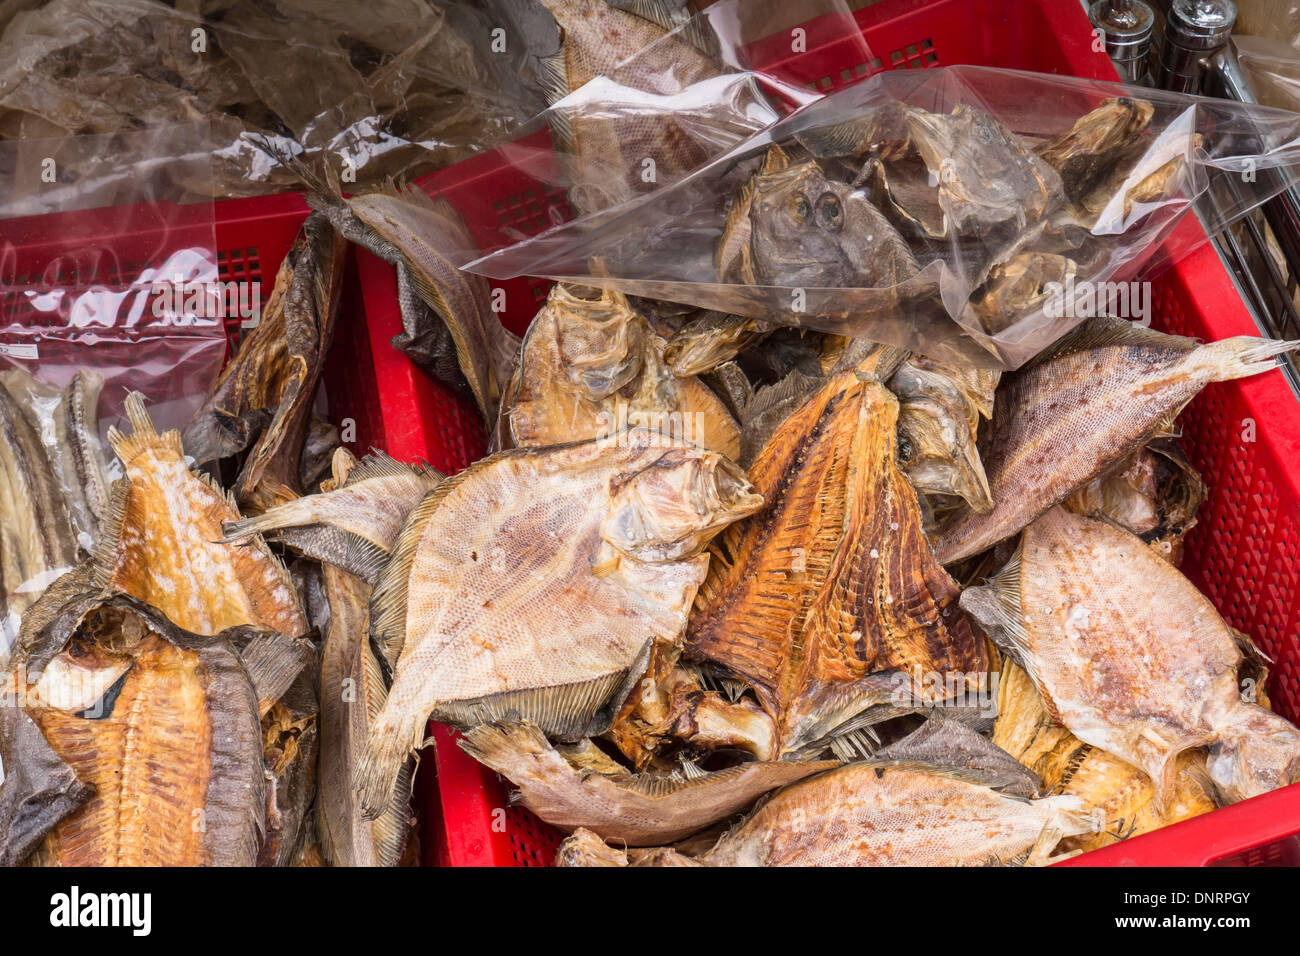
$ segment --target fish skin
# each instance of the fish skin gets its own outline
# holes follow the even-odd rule
[[[562,31],[563,40],[560,52],[542,63],[551,106],[598,77],[606,77],[623,87],[659,95],[673,95],[721,73],[717,62],[680,34],[671,36],[663,24],[601,0],[540,0]],[[585,116],[561,106],[555,111],[562,152],[567,158],[574,187],[570,191],[570,201],[582,214],[598,211],[673,180],[703,165],[709,154],[678,121],[660,111],[618,118]],[[654,161],[655,183],[641,182],[642,162],[648,159]]]
[[[1083,325],[1036,362],[1005,378],[998,392],[989,446],[982,456],[995,506],[986,516],[964,511],[937,532],[933,549],[945,566],[979,553],[1008,538],[1142,445],[1209,382],[1246,377],[1275,368],[1274,356],[1300,347],[1300,343],[1237,337],[1197,347],[1191,339],[1165,335],[1115,319],[1097,319]]]
[[[757,515],[724,531],[711,547],[713,562],[698,595],[686,637],[686,656],[712,662],[752,685],[762,706],[777,722],[780,753],[790,753],[821,738],[871,704],[891,699],[898,689],[897,670],[969,674],[989,671],[988,644],[956,608],[958,588],[932,557],[922,531],[915,495],[894,460],[897,401],[878,381],[845,371],[830,379],[778,428],[750,468],[750,479],[766,504]]]
[[[53,749],[95,793],[87,803],[54,827],[31,858],[36,865],[254,865],[265,828],[265,777],[257,690],[232,642],[245,629],[234,629],[209,637],[187,633],[144,604],[126,596],[111,597],[92,591],[66,604],[49,626],[54,632],[130,655],[133,661],[116,696],[96,720],[29,702],[29,710]]]
[[[35,427],[8,389],[0,384],[0,586],[0,665],[5,662],[18,636],[20,617],[52,583],[77,562],[77,546],[66,504],[52,466]]]
[[[395,545],[405,519],[423,497],[443,480],[443,476],[429,467],[403,465],[379,451],[365,457],[350,473],[343,486],[278,505],[259,515],[224,524],[222,543],[240,542],[257,533],[284,542],[301,553],[338,566],[373,584]]]
[[[412,514],[372,600],[372,639],[380,646],[400,646],[393,683],[356,780],[369,814],[386,807],[399,766],[422,742],[427,718],[465,726],[517,713],[556,737],[576,739],[603,728],[590,727],[655,639],[677,641],[709,559],[702,551],[711,537],[730,522],[753,512],[761,502],[737,467],[715,453],[636,430],[600,439],[540,449],[517,449],[490,456],[442,484]]]
[[[96,583],[152,604],[180,627],[196,633],[215,634],[237,625],[262,625],[293,638],[304,634],[310,629],[289,573],[258,536],[242,547],[220,543],[223,524],[240,520],[241,515],[229,499],[210,481],[188,470],[178,431],[156,432],[139,393],[130,393],[125,406],[134,433],[128,436],[113,427],[108,440],[124,466],[126,477],[115,483],[112,511],[98,542],[94,562]]]
[[[630,846],[650,846],[679,840],[739,811],[766,792],[838,765],[836,761],[796,763],[782,762],[749,762],[689,780],[669,775],[585,772],[571,762],[531,724],[491,724],[470,728],[458,745],[470,756],[506,777],[520,789],[520,802],[546,822],[565,830],[587,829],[607,840]]]
[[[643,427],[691,442],[735,459],[740,453],[740,429],[720,400],[698,378],[673,374],[664,361],[665,342],[653,332],[645,318],[631,309],[625,296],[618,292],[577,289],[556,283],[526,335],[508,409],[509,436],[514,447],[544,446],[602,436],[624,427]]]
[[[1232,802],[1300,779],[1300,731],[1275,714],[1241,700],[1237,674],[1242,660],[1234,634],[1207,599],[1169,563],[1133,535],[1109,523],[1075,515],[1058,506],[1025,529],[1018,556],[986,586],[965,591],[960,602],[1033,678],[1048,714],[1078,737],[1142,770],[1153,783],[1155,807],[1163,813],[1173,796],[1177,757],[1188,749],[1211,746],[1208,771],[1223,797]]]
[[[1048,715],[1037,690],[1029,676],[1011,660],[1005,660],[998,691],[998,714],[991,740],[1041,776],[1045,793],[1075,795],[1084,801],[1086,814],[1094,820],[1094,832],[1066,838],[1061,844],[1062,851],[1091,851],[1216,809],[1202,754],[1188,752],[1179,756],[1175,795],[1165,813],[1157,809],[1152,799],[1155,790],[1145,774],[1111,754],[1082,742]]]

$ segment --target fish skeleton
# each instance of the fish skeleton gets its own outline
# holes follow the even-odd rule
[[[1274,368],[1276,355],[1299,348],[1300,343],[1238,337],[1199,346],[1191,339],[1159,333],[1118,319],[1096,319],[1084,324],[1032,364],[1007,377],[999,388],[988,448],[982,456],[995,506],[987,515],[964,511],[940,529],[934,540],[935,553],[945,566],[979,553],[1009,537],[1137,449],[1165,425],[1207,383],[1251,376]]]
[[[1058,506],[1025,529],[1018,554],[985,586],[965,590],[960,602],[1035,681],[1049,715],[1077,737],[1141,769],[1153,783],[1157,809],[1166,809],[1173,795],[1178,755],[1193,748],[1210,747],[1208,770],[1218,790],[1231,802],[1300,780],[1300,730],[1256,704],[1243,702],[1237,679],[1242,656],[1233,633],[1207,599],[1179,571],[1135,536],[1106,522],[1069,513]]]
[[[403,760],[421,744],[427,718],[464,726],[510,717],[532,721],[545,733],[573,740],[601,730],[599,714],[626,683],[654,639],[677,641],[709,559],[701,550],[728,523],[753,512],[762,502],[738,468],[717,454],[636,429],[595,440],[538,449],[513,449],[484,459],[437,487],[411,515],[371,600],[372,640],[397,652],[392,689],[376,722],[358,780],[369,813],[385,808]]]

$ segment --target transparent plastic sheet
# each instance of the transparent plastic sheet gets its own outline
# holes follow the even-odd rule
[[[1238,15],[1235,29],[1237,33],[1280,41],[1300,51],[1300,3],[1295,0],[1236,0]]]
[[[256,318],[253,290],[223,289],[218,276],[207,125],[198,123],[113,135],[0,143],[0,444],[0,621],[4,634],[0,652],[13,641],[20,616],[54,580],[89,552],[106,506],[110,456],[103,441],[109,426],[121,422],[123,401],[130,390],[142,391],[160,428],[181,427],[201,404],[223,362],[227,346],[224,318],[234,303],[233,321]]]
[[[1100,307],[1114,312],[1111,291],[1128,299],[1127,283],[1179,258],[1208,238],[1199,229],[1175,229],[1193,205],[1209,233],[1218,231],[1296,180],[1300,149],[1300,115],[1276,110],[1097,81],[976,67],[951,67],[922,71],[889,71],[806,106],[676,183],[468,262],[464,268],[499,280],[532,274],[884,342],[945,360],[999,368],[1016,368]],[[735,198],[767,162],[746,215],[727,217]],[[1067,139],[1052,141],[1096,108],[1101,110]]]
[[[505,49],[494,48],[495,21],[474,3],[445,0],[201,0],[171,6],[151,0],[52,0],[14,14],[0,31],[0,138],[27,139],[88,132],[100,133],[207,118],[212,123],[215,195],[238,196],[282,190],[296,181],[262,146],[267,139],[281,152],[299,153],[360,185],[382,182],[387,177],[439,168],[488,147],[545,106],[537,89],[528,85],[527,51],[520,32],[505,35]]]
[[[1238,61],[1260,103],[1280,109],[1300,110],[1300,51],[1275,39],[1250,36],[1236,36],[1234,40]]]
[[[593,212],[667,186],[729,150],[789,111],[821,97],[798,69],[800,53],[832,41],[857,45],[846,57],[865,62],[871,55],[844,0],[722,0],[693,15],[688,8],[648,10],[652,3],[583,4],[565,0],[544,0],[564,34],[551,56],[537,58],[538,79],[551,106],[517,130],[512,140],[498,148],[514,167],[565,190],[575,211]]]

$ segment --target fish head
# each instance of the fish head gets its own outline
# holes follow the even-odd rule
[[[863,191],[830,179],[816,162],[806,162],[757,177],[751,209],[752,251],[758,279],[765,284],[812,288],[873,286],[871,265],[886,235],[877,226],[889,227]]]
[[[1300,781],[1300,730],[1280,716],[1257,706],[1242,704],[1218,742],[1211,750],[1205,766],[1224,801],[1230,803],[1241,801]]]
[[[563,373],[567,379],[594,400],[606,398],[632,381],[642,369],[647,322],[629,306],[625,296],[617,292],[556,284],[546,304],[555,324],[557,346]]]
[[[610,514],[601,526],[601,538],[624,555],[640,561],[658,563],[677,561],[699,554],[722,528],[759,510],[764,500],[754,490],[743,470],[726,457],[685,443],[667,446],[661,455],[637,472],[613,479],[617,486],[612,489]]]

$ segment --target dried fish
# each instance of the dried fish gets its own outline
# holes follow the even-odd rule
[[[1030,677],[1010,659],[1004,665],[998,691],[998,715],[992,742],[1041,775],[1045,792],[1077,796],[1084,802],[1085,812],[1092,820],[1092,831],[1062,840],[1063,851],[1090,851],[1216,809],[1203,755],[1187,751],[1178,757],[1174,797],[1162,812],[1153,801],[1154,788],[1145,774],[1116,757],[1079,740],[1064,727],[1051,720]]]
[[[1021,319],[1042,307],[1059,288],[1065,288],[1078,271],[1078,264],[1072,259],[1060,254],[1032,251],[1019,253],[993,266],[978,289],[971,296],[970,307],[982,327],[991,334],[1001,333]]]
[[[68,510],[54,470],[36,428],[6,387],[0,384],[0,601],[0,666],[4,663],[18,635],[21,617],[51,584],[77,561],[77,546]]]
[[[688,858],[667,847],[634,860],[636,865],[781,866],[954,866],[1023,864],[1038,865],[1049,861],[1053,848],[1065,836],[1087,831],[1077,797],[1057,796],[1031,800],[998,791],[991,782],[997,778],[979,769],[938,767],[915,761],[886,760],[857,762],[806,779],[778,791],[740,825],[724,834],[712,848]],[[621,865],[616,854],[600,851],[586,836],[561,850],[568,865]]]
[[[536,727],[529,724],[485,724],[468,730],[459,745],[474,758],[509,779],[520,791],[520,802],[545,821],[566,830],[584,827],[606,839],[633,846],[658,845],[688,836],[745,808],[764,793],[835,766],[838,762],[750,762],[690,778],[680,775],[632,774],[611,761],[599,771],[576,766],[565,747],[553,747]]]
[[[39,684],[28,688],[27,708],[55,753],[72,768],[78,779],[94,788],[94,797],[48,832],[31,861],[43,865],[252,865],[257,857],[265,824],[265,772],[258,701],[282,692],[284,674],[293,677],[296,643],[268,632],[237,628],[212,637],[187,633],[144,604],[126,596],[107,597],[93,591],[65,604],[51,620],[42,643],[65,645],[59,653],[65,660],[94,655],[128,659],[129,669],[92,708],[79,711],[61,710]]]
[[[1070,129],[1036,148],[1035,152],[1060,174],[1066,197],[1073,202],[1081,202],[1096,185],[1109,176],[1131,146],[1148,127],[1155,109],[1149,101],[1125,97],[1103,99],[1099,106],[1076,121]]]
[[[988,448],[982,453],[994,503],[993,511],[984,515],[967,511],[956,516],[935,537],[935,552],[944,565],[972,556],[1012,536],[1037,517],[1132,453],[1165,425],[1206,383],[1245,377],[1275,368],[1275,356],[1300,347],[1300,343],[1237,337],[1198,347],[1192,339],[1161,334],[1117,319],[1095,319],[1086,323],[1028,366],[1008,377],[999,389]]]
[[[556,283],[526,335],[508,410],[509,436],[514,447],[543,446],[607,435],[622,429],[641,427],[736,458],[740,450],[739,428],[719,399],[693,376],[677,376],[664,362],[664,343],[619,292],[580,289]]]
[[[739,469],[717,454],[637,430],[587,442],[497,453],[443,483],[412,513],[371,601],[372,637],[396,662],[393,686],[374,727],[358,780],[369,813],[387,806],[400,766],[422,741],[427,718],[467,726],[494,719],[525,719],[561,739],[575,739],[603,730],[610,716],[598,717],[612,698],[622,702],[629,674],[636,675],[653,639],[677,641],[709,559],[701,551],[725,525],[755,511],[761,502]]]
[[[761,341],[770,326],[762,320],[714,311],[706,311],[683,325],[669,340],[664,351],[664,358],[675,375],[682,376],[703,375],[732,359],[741,351]]]
[[[690,620],[685,646],[689,657],[706,660],[750,684],[777,725],[779,753],[787,754],[818,744],[863,710],[911,689],[913,673],[945,675],[957,687],[966,688],[990,670],[990,648],[957,608],[957,586],[934,560],[924,536],[915,495],[895,462],[896,398],[866,373],[842,372],[829,380],[778,427],[750,468],[750,477],[765,503],[758,514],[725,530],[709,549],[713,559]]]
[[[960,602],[1034,679],[1049,715],[1081,739],[1143,770],[1154,786],[1156,807],[1164,811],[1173,799],[1178,754],[1196,747],[1210,747],[1209,773],[1225,801],[1239,800],[1300,780],[1300,731],[1278,716],[1243,699],[1237,684],[1241,655],[1232,632],[1205,597],[1173,567],[1133,535],[1105,522],[1072,514],[1058,506],[1026,528],[1017,554],[986,586],[965,591]]]
[[[389,558],[408,514],[442,481],[442,475],[427,466],[407,466],[377,451],[347,471],[348,479],[340,488],[293,500],[255,516],[223,525],[223,542],[236,542],[260,534],[289,545],[298,552],[328,563],[373,584]],[[336,454],[336,468],[338,455],[352,457],[341,448]]]
[[[97,586],[118,590],[151,604],[178,626],[199,634],[213,634],[238,625],[258,624],[295,638],[310,629],[288,572],[258,536],[241,547],[220,543],[223,524],[240,521],[240,513],[226,495],[210,480],[188,469],[178,431],[156,432],[139,393],[129,394],[125,407],[133,432],[130,436],[110,428],[109,442],[122,463],[127,477],[114,484],[112,505],[96,549],[94,574]]]

